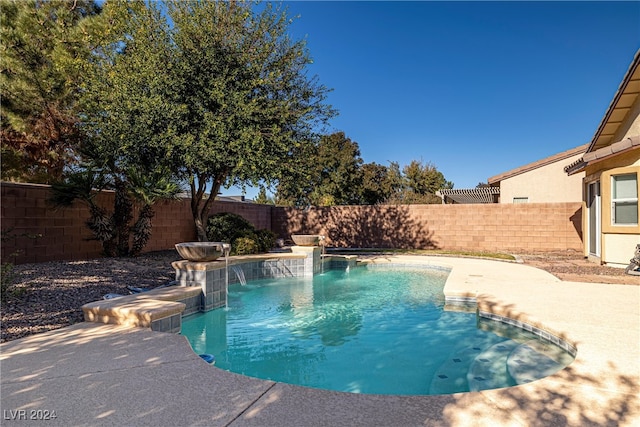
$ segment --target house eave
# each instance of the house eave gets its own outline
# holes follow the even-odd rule
[[[588,153],[607,146],[617,131],[623,120],[619,117],[624,117],[629,108],[640,94],[640,70],[638,66],[640,65],[640,49],[634,54],[634,58],[626,72],[609,106],[592,139],[586,152]]]
[[[572,175],[585,169],[588,165],[592,165],[599,162],[640,147],[640,135],[626,138],[607,146],[585,154],[578,160],[564,167],[564,171],[569,175]]]

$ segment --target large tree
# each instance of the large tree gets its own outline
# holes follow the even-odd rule
[[[391,163],[389,167],[372,162],[362,165],[361,169],[362,175],[361,198],[361,203],[367,205],[373,205],[383,203],[390,199],[393,195],[402,190],[403,186],[402,177],[397,163]]]
[[[402,191],[395,194],[389,201],[393,203],[420,204],[426,204],[441,203],[441,199],[435,193],[440,189],[448,189],[453,188],[453,183],[446,180],[443,174],[431,163],[425,163],[421,160],[412,160],[410,164],[406,165],[402,170],[404,183]]]
[[[82,75],[76,65],[89,54],[87,34],[81,30],[81,23],[87,18],[99,14],[100,9],[93,0],[78,0],[74,1],[56,0],[43,1],[31,0],[1,0],[0,5],[0,14],[2,21],[0,28],[0,55],[2,59],[0,73],[0,85],[2,105],[1,116],[2,179],[49,183],[59,178],[67,164],[73,162],[81,135],[77,126],[78,119],[74,109],[78,94],[77,90]]]
[[[170,72],[172,61],[171,43],[166,31],[167,24],[159,10],[142,2],[114,2],[106,5],[103,14],[96,18],[83,23],[82,27],[88,36],[92,54],[81,66],[84,78],[80,85],[79,114],[83,139],[77,150],[82,163],[65,174],[64,179],[54,184],[52,200],[59,205],[66,206],[79,199],[90,207],[91,216],[87,223],[95,238],[102,243],[105,255],[112,256],[136,255],[142,251],[151,233],[151,220],[154,215],[152,206],[158,199],[173,197],[179,188],[171,179],[166,147],[172,140],[167,136],[166,124],[179,117],[171,97],[171,82],[166,73]],[[115,190],[113,210],[109,211],[95,202],[96,191],[103,189]],[[140,206],[138,220],[132,225],[134,206],[136,202]]]
[[[337,132],[332,134],[322,136],[317,145],[309,145],[306,152],[299,158],[302,163],[298,168],[305,172],[305,178],[300,177],[300,173],[290,176],[287,181],[288,185],[283,185],[278,188],[281,197],[285,197],[285,191],[290,191],[285,198],[292,199],[295,205],[333,206],[337,205],[360,204],[360,189],[362,182],[361,166],[363,162],[357,142],[353,141],[342,132]]]
[[[108,173],[116,191],[130,183],[127,170],[133,166],[149,173],[167,168],[191,189],[191,207],[198,240],[207,240],[206,223],[211,206],[221,186],[240,185],[276,182],[297,169],[296,158],[314,144],[319,130],[335,112],[324,100],[329,90],[307,75],[307,66],[311,61],[305,42],[291,40],[288,34],[289,19],[285,11],[270,4],[258,5],[249,2],[177,1],[158,3],[139,1],[105,3],[102,20],[96,23],[93,33],[92,56],[85,66],[89,77],[82,89],[82,129],[86,136],[82,154],[96,171]]]
[[[175,99],[183,107],[181,119],[170,131],[175,132],[171,149],[174,168],[190,185],[192,212],[199,240],[206,240],[206,220],[212,203],[221,186],[255,184],[263,180],[269,183],[286,176],[296,164],[290,159],[313,139],[316,131],[335,112],[324,102],[328,89],[306,73],[311,59],[304,40],[292,40],[288,33],[289,19],[286,12],[268,3],[258,10],[249,3],[214,1],[201,2],[176,0],[167,3],[168,14],[174,24],[170,32],[175,48],[175,66],[171,75],[176,86]]]
[[[358,144],[346,136],[344,132],[336,132],[329,135],[323,135],[317,145],[309,145],[304,155],[299,155],[298,172],[280,181],[277,190],[279,204],[302,206],[312,205],[317,206],[326,206],[356,204],[360,204],[361,200],[362,174],[361,167],[363,162]]]

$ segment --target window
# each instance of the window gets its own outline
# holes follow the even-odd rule
[[[612,176],[612,225],[638,225],[638,192],[637,173],[630,174],[616,175]]]
[[[524,203],[528,203],[528,197],[514,197],[513,199],[513,203],[516,204]]]

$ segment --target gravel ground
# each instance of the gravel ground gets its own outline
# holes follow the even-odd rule
[[[83,321],[81,306],[87,303],[98,300],[108,293],[129,294],[128,286],[151,288],[167,283],[175,279],[175,272],[170,263],[180,259],[175,250],[149,253],[135,258],[104,258],[85,261],[55,262],[16,265],[14,269],[15,279],[9,293],[3,297],[1,308],[1,343],[29,335],[59,328]]]
[[[602,266],[586,260],[582,254],[575,251],[531,254],[520,254],[519,256],[524,263],[547,271],[559,278],[566,281],[617,284],[640,285],[640,276],[626,274],[624,269]],[[632,258],[633,254],[631,252],[629,258]]]
[[[180,259],[174,250],[149,253],[136,258],[105,258],[86,261],[54,262],[18,265],[14,268],[15,280],[8,294],[4,296],[1,308],[1,343],[25,336],[63,327],[84,320],[80,306],[86,303],[102,299],[105,294],[111,293],[128,294],[128,285],[151,288],[170,282],[176,276],[170,262]],[[524,263],[546,270],[564,280],[583,282],[597,282],[617,284],[640,285],[640,277],[627,275],[620,269],[600,266],[586,261],[582,255],[576,252],[558,252],[541,254],[518,254]]]

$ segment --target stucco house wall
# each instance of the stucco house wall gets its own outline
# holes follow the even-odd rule
[[[640,99],[636,97],[636,99],[620,126],[620,127],[614,136],[613,141],[618,141],[634,136],[640,135]]]
[[[500,203],[510,204],[519,199],[526,198],[529,203],[551,203],[578,202],[582,200],[582,179],[585,174],[577,174],[573,176],[567,176],[564,172],[564,160],[551,163],[501,181],[500,186]],[[569,162],[576,160],[582,155],[578,154],[568,158]]]
[[[583,145],[495,176],[488,179],[489,185],[500,187],[499,204],[511,204],[520,202],[531,203],[559,203],[578,202],[582,201],[582,181],[584,173],[567,176],[564,170],[565,165],[580,158],[589,145]]]
[[[634,173],[640,178],[640,148],[603,161],[586,167],[586,175],[585,182],[589,183],[600,179],[601,203],[601,251],[600,262],[615,267],[626,267],[633,254],[633,250],[637,244],[640,244],[640,223],[634,226],[621,226],[612,224],[612,189],[611,184],[613,176],[623,174]],[[585,245],[585,256],[590,257],[589,246]],[[636,194],[640,194],[640,179],[637,179],[638,187]],[[587,212],[582,224],[588,224]]]
[[[615,176],[628,174],[635,175],[637,187],[636,194],[640,194],[640,52],[638,50],[592,139],[586,152],[580,159],[565,166],[565,172],[571,176],[577,171],[584,174],[583,184],[584,194],[582,223],[585,234],[584,253],[590,260],[615,267],[626,267],[633,255],[636,245],[640,243],[640,223],[619,225],[614,223],[612,212],[614,207],[612,189]],[[599,185],[599,203],[590,201],[595,199],[590,195],[589,188]],[[637,202],[636,209],[640,209]]]

